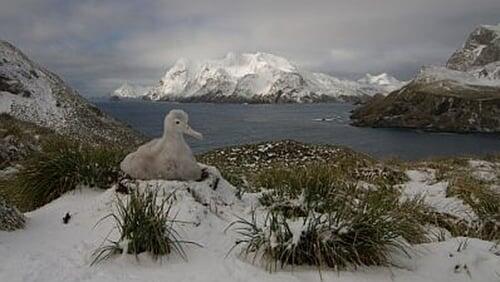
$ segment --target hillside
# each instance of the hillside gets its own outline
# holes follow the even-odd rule
[[[58,76],[31,60],[21,51],[6,41],[0,41],[0,113],[7,114],[21,121],[31,122],[43,127],[49,128],[60,134],[70,136],[91,143],[107,143],[121,145],[136,144],[142,141],[142,137],[136,132],[102,112],[79,95],[77,91],[70,87]]]

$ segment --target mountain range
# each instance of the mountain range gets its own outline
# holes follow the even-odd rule
[[[150,87],[136,86],[126,82],[111,94],[116,98],[141,98],[149,100],[158,101],[202,102],[229,103],[301,103],[350,101],[368,97],[380,93],[387,93],[405,84],[386,74],[375,76],[368,75],[357,81],[344,80],[322,73],[312,72],[304,69],[282,57],[267,53],[258,52],[241,54],[229,53],[222,59],[218,60],[195,61],[183,58],[178,60],[166,73],[160,80],[158,84]]]

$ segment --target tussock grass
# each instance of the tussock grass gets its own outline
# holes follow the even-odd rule
[[[0,182],[0,192],[20,209],[24,211],[32,210],[45,204],[74,189],[79,185],[85,185],[106,188],[119,177],[119,164],[125,153],[119,149],[87,146],[62,137],[55,137],[43,142],[41,151],[35,153],[23,163],[19,172],[12,178]]]
[[[436,182],[444,181],[448,182],[447,197],[455,197],[461,199],[466,204],[472,208],[479,218],[473,221],[467,221],[450,215],[434,212],[427,213],[423,218],[430,224],[441,227],[447,230],[454,236],[465,236],[479,238],[485,240],[500,240],[500,192],[493,187],[500,184],[500,172],[497,165],[496,172],[494,163],[499,161],[499,154],[486,156],[483,160],[492,163],[493,169],[492,173],[496,173],[497,178],[486,180],[475,174],[477,168],[471,167],[470,161],[479,158],[471,157],[457,157],[437,158],[416,162],[401,162],[393,161],[393,163],[402,170],[411,169],[434,169]]]
[[[447,189],[447,196],[455,196],[463,200],[477,213],[480,218],[487,219],[494,215],[500,214],[500,193],[492,189],[490,185],[466,173],[461,175],[457,175],[453,178],[451,180]]]
[[[380,185],[367,188],[342,179],[341,174],[326,164],[297,169],[284,169],[267,171],[259,176],[259,182],[266,190],[261,199],[261,203],[268,208],[268,214],[261,221],[255,212],[250,220],[241,219],[233,223],[233,228],[241,237],[235,245],[243,245],[241,252],[243,256],[251,257],[253,261],[262,261],[270,270],[287,265],[315,265],[319,267],[327,266],[339,269],[364,265],[390,265],[389,252],[392,247],[406,252],[409,243],[418,243],[427,241],[422,218],[428,212],[421,199],[400,200],[400,193],[389,185]]]
[[[35,136],[37,135],[43,139],[52,137],[57,135],[53,130],[36,125],[36,124],[19,120],[5,113],[0,113],[0,139],[9,136],[13,136],[21,141],[25,143],[38,143]]]
[[[349,167],[344,165],[321,163],[316,163],[305,166],[284,168],[273,168],[263,171],[254,177],[253,184],[271,192],[271,196],[296,198],[304,191],[309,197],[315,197],[319,200],[333,192],[340,192],[334,188],[340,185],[346,189],[350,186],[356,186],[359,181],[363,181],[375,185],[388,187],[403,182],[406,178],[403,174],[383,167],[367,168],[363,168]],[[311,198],[308,202],[318,202]]]
[[[479,218],[478,220],[469,224],[461,224],[458,226],[464,226],[459,230],[466,235],[476,237],[486,240],[500,240],[500,192],[492,189],[491,184],[473,177],[470,173],[463,173],[459,175],[455,175],[450,181],[447,191],[447,196],[453,196],[461,199],[472,208]]]
[[[182,241],[179,234],[174,227],[175,222],[176,224],[175,216],[171,217],[172,201],[172,194],[158,202],[157,192],[150,191],[140,192],[136,190],[131,193],[128,201],[124,201],[118,198],[116,205],[116,212],[105,217],[100,221],[110,218],[114,220],[115,226],[121,237],[116,241],[105,239],[110,244],[99,247],[93,254],[94,259],[92,265],[96,264],[110,258],[114,255],[124,253],[137,255],[144,252],[150,253],[155,260],[162,256],[167,255],[174,251],[186,260],[187,256],[182,246],[184,243],[195,244],[194,242]]]

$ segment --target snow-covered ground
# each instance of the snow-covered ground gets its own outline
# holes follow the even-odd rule
[[[163,196],[175,191],[176,199],[173,210],[179,215],[176,219],[187,222],[178,226],[183,239],[195,241],[204,247],[186,246],[188,262],[173,254],[156,263],[146,254],[141,254],[138,259],[131,255],[117,256],[96,266],[90,266],[92,252],[99,246],[111,230],[111,239],[118,239],[111,220],[105,220],[96,225],[101,218],[113,211],[115,198],[124,196],[115,192],[113,188],[103,191],[83,187],[79,190],[67,194],[47,205],[27,214],[28,220],[26,229],[13,232],[0,232],[0,281],[193,281],[321,281],[318,270],[312,267],[296,267],[271,273],[258,265],[254,265],[237,255],[237,251],[228,253],[236,238],[234,232],[224,230],[238,216],[247,217],[251,209],[257,205],[256,194],[247,194],[240,200],[234,196],[235,188],[222,179],[213,191],[215,177],[210,177],[203,182],[153,181],[138,181],[138,189],[157,189]],[[350,271],[335,272],[324,268],[321,272],[323,281],[433,281],[440,282],[479,281],[484,282],[500,280],[500,257],[497,249],[493,248],[493,243],[474,239],[451,238],[447,241],[418,245],[410,251],[411,259],[400,253],[394,253],[393,267],[368,267]],[[431,190],[437,184],[429,184],[424,172],[409,172],[411,179],[408,185],[409,189],[417,184],[424,189]],[[63,224],[62,218],[68,211],[72,217],[68,224]],[[210,168],[212,176],[219,174],[216,169]]]
[[[455,197],[446,197],[446,191],[449,185],[448,181],[435,182],[434,170],[410,170],[406,173],[409,178],[408,182],[402,185],[402,191],[404,196],[410,199],[420,196],[424,197],[425,203],[440,213],[448,214],[467,221],[470,222],[478,218],[476,214],[471,207],[464,203],[462,200]]]

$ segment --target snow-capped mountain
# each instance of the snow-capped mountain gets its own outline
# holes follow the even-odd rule
[[[59,77],[31,60],[17,48],[5,41],[0,40],[0,113],[5,113],[17,119],[34,123],[40,126],[49,128],[61,134],[92,143],[104,143],[123,144],[138,143],[142,140],[137,133],[105,114],[82,98],[74,89],[70,87]]]
[[[139,98],[144,96],[147,95],[150,90],[150,87],[148,87],[132,84],[128,82],[124,82],[120,87],[113,91],[112,96],[111,94],[112,97],[121,98]]]
[[[387,93],[386,86],[371,86],[353,81],[343,80],[326,74],[310,72],[292,63],[286,59],[272,54],[259,52],[239,54],[229,53],[223,59],[217,60],[195,61],[183,58],[178,60],[166,73],[160,80],[159,84],[151,88],[142,98],[157,101],[209,102],[262,103],[286,103],[295,102],[300,103],[356,100],[361,97],[378,93]],[[116,93],[122,95],[129,95],[129,88],[119,88]]]
[[[399,89],[404,86],[408,82],[401,81],[390,75],[386,73],[382,73],[377,75],[373,75],[368,73],[366,75],[357,81],[364,89],[370,89],[374,92],[377,92],[383,94],[391,92]]]

